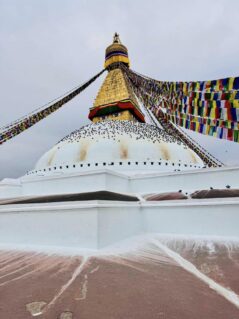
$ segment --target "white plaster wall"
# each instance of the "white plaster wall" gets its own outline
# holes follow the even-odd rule
[[[180,189],[184,191],[193,192],[194,190],[207,189],[211,187],[216,188],[225,188],[226,185],[229,185],[233,188],[239,188],[239,168],[237,167],[235,168],[228,168],[206,169],[197,170],[189,172],[177,172],[169,174],[156,174],[149,176],[149,175],[134,177],[130,177],[130,187],[129,191],[137,193],[164,192],[168,192],[177,191]]]
[[[239,198],[231,198],[233,199],[199,200],[194,200],[159,202],[125,203],[105,201],[73,202],[52,204],[10,205],[0,206],[0,244],[49,246],[98,249],[112,244],[126,238],[144,233],[172,234],[183,235],[239,237]]]
[[[142,194],[156,192],[173,192],[181,189],[185,192],[191,193],[195,190],[214,188],[225,188],[226,185],[230,185],[233,188],[239,188],[239,167],[234,168],[226,168],[206,169],[169,173],[160,173],[148,174],[148,173],[132,175],[132,172],[128,175],[105,169],[97,172],[91,171],[74,174],[64,174],[61,176],[52,176],[24,178],[21,179],[23,187],[22,193],[24,196],[33,195],[41,195],[56,194],[71,193],[90,192],[104,190],[116,192],[138,194]]]
[[[7,207],[0,210],[0,244],[8,244],[29,245],[70,247],[87,248],[97,249],[98,245],[97,222],[97,208],[79,208],[72,209],[69,205],[64,208],[50,206],[41,207],[32,205],[32,207],[23,207],[17,210],[12,207]]]
[[[45,177],[37,177],[22,179],[23,188],[23,192],[24,196],[33,195],[42,195],[76,193],[91,192],[104,190],[108,190],[114,192],[120,192],[127,193],[129,188],[129,184],[128,177],[121,174],[116,173],[105,170],[100,172],[92,172],[77,174],[67,174],[63,176]]]
[[[113,174],[109,172],[110,173],[106,173],[106,177],[105,182],[106,180],[105,186],[105,190],[112,191],[112,192],[127,193],[129,192],[129,184],[130,182],[128,177],[123,175],[121,175]]]
[[[206,236],[220,236],[239,237],[239,199],[223,203],[223,200],[218,199],[210,203],[206,203],[190,205],[180,203],[169,205],[151,205],[153,206],[145,205],[143,208],[143,219],[144,229],[146,233],[174,234]]]
[[[104,247],[113,243],[132,236],[141,234],[143,231],[142,219],[140,205],[138,204],[132,204],[128,203],[127,205],[121,204],[117,204],[112,207],[101,207],[98,209],[99,213],[98,226],[98,247],[100,248]]]
[[[103,173],[98,173],[94,174],[71,174],[62,176],[46,177],[41,177],[23,180],[23,193],[25,196],[30,195],[40,195],[61,194],[86,192],[90,192],[97,191],[105,189],[105,183],[106,175]]]
[[[17,197],[22,195],[22,186],[20,185],[9,185],[1,184],[0,182],[0,199],[8,198],[12,198]]]

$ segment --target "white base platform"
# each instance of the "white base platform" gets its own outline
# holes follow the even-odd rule
[[[214,168],[196,169],[178,172],[164,172],[157,170],[150,172],[146,171],[136,172],[138,171],[128,172],[118,172],[112,169],[99,169],[98,171],[90,170],[76,173],[58,174],[54,176],[24,176],[16,180],[6,179],[0,182],[0,199],[24,196],[36,196],[61,194],[78,193],[100,191],[104,190],[109,191],[130,194],[143,194],[152,193],[175,192],[179,190],[190,193],[196,190],[207,189],[211,187],[220,189],[224,189],[228,184],[232,188],[239,188],[239,167],[222,167],[218,168]]]
[[[77,202],[17,205],[6,205],[0,206],[0,243],[8,245],[25,245],[48,246],[96,249],[102,248],[132,236],[151,233],[200,236],[239,237],[239,198],[190,200],[155,202],[140,202],[136,203],[128,202],[102,201]]]

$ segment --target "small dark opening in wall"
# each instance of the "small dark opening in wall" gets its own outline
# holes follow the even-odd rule
[[[104,161],[103,165],[105,166],[106,164]]]
[[[122,162],[119,162],[119,165],[122,165]]]
[[[98,166],[98,163],[95,163],[95,166]]]

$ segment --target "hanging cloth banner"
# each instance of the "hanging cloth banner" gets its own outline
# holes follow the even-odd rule
[[[152,79],[139,74],[129,69],[124,69],[130,81],[137,91],[139,95],[143,96],[145,104],[154,114],[158,114],[157,110],[162,109],[166,118],[177,125],[206,135],[210,135],[222,139],[226,139],[231,141],[238,142],[239,128],[239,77],[232,77],[218,80],[194,82],[165,82]]]
[[[179,115],[173,114],[167,114],[165,117],[172,122],[177,125],[194,131],[200,133],[216,137],[222,139],[222,138],[230,140],[230,141],[239,142],[239,124],[234,122],[222,122],[218,124],[218,122],[214,122],[210,119],[204,121],[204,123],[203,123],[199,121],[201,119],[192,118],[187,116],[185,117],[180,117]]]
[[[56,102],[45,108],[21,119],[5,127],[4,131],[0,132],[0,144],[3,144],[5,142],[18,135],[25,130],[26,130],[45,118],[60,108],[79,94],[84,90],[98,78],[105,70],[106,69],[104,69],[96,75],[79,87],[73,90],[62,98]]]

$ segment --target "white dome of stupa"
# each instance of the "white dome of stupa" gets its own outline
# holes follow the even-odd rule
[[[205,163],[191,149],[184,144],[157,127],[149,124],[129,121],[104,121],[87,125],[73,132],[64,138],[40,158],[36,165],[34,170],[28,172],[28,175],[36,174],[45,175],[54,174],[59,172],[64,173],[104,168],[108,168],[116,170],[148,170],[176,171],[203,167]]]

